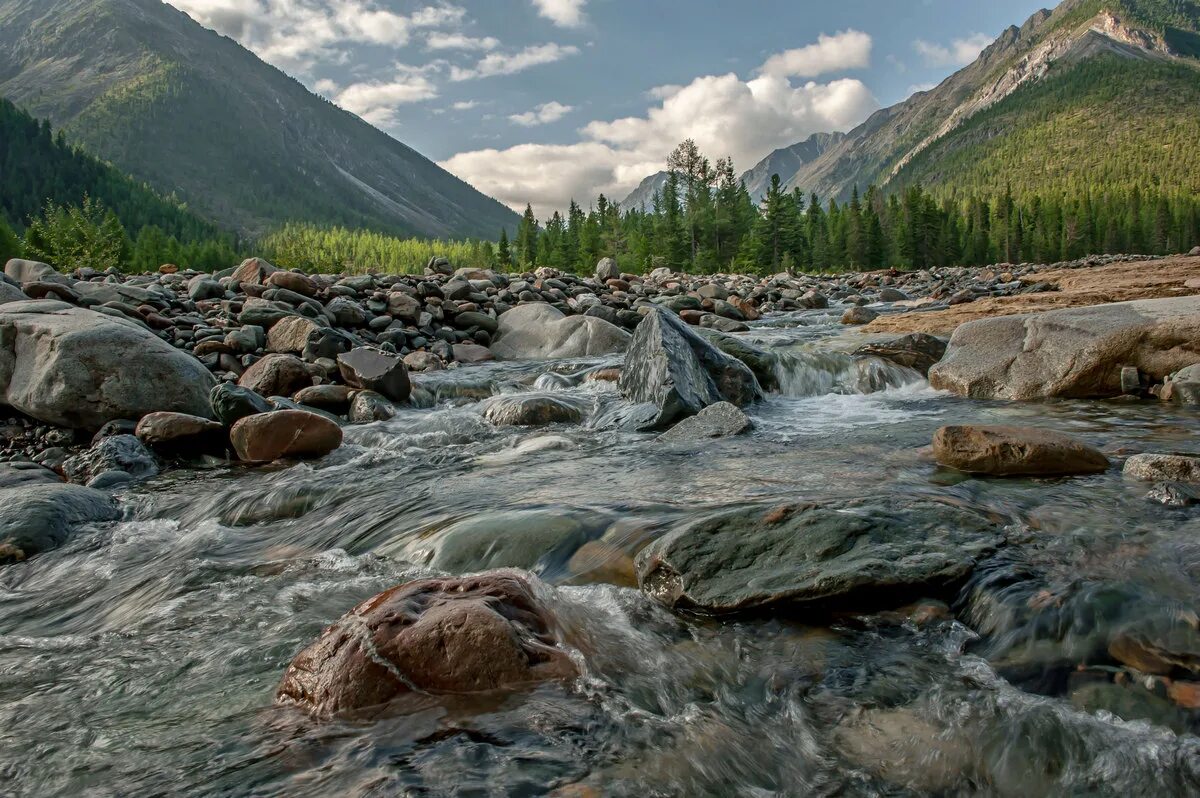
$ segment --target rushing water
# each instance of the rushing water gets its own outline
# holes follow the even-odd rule
[[[1117,686],[1102,651],[1114,630],[1176,627],[1195,616],[1200,580],[1200,514],[1145,502],[1146,486],[1125,481],[1117,467],[1102,475],[1061,480],[969,479],[936,468],[924,450],[937,426],[959,422],[1039,424],[1072,433],[1115,455],[1143,450],[1195,452],[1200,420],[1194,412],[1154,403],[1082,402],[1014,404],[965,401],[935,392],[913,371],[846,356],[856,334],[841,332],[833,311],[770,318],[747,336],[777,353],[781,390],[750,411],[756,426],[747,436],[693,445],[666,445],[620,427],[625,407],[611,384],[577,379],[588,363],[491,364],[425,376],[417,403],[390,421],[347,429],[345,446],[321,462],[262,469],[223,466],[169,473],[124,494],[125,521],[84,531],[62,548],[0,571],[0,795],[588,795],[670,796],[881,795],[1184,795],[1200,793],[1200,742],[1196,717],[1138,685]],[[533,567],[550,585],[565,639],[586,661],[585,677],[496,698],[414,699],[380,720],[317,723],[272,705],[273,692],[289,658],[360,599],[422,574],[447,528],[489,524],[499,530],[565,522],[611,555],[577,559],[560,546],[542,553]],[[628,570],[612,566],[670,527],[740,503],[878,495],[941,496],[1003,516],[1024,531],[949,599],[951,617],[915,617],[906,611],[816,619],[792,610],[729,621],[672,615],[626,585]],[[480,417],[480,401],[494,393],[552,391],[585,409],[584,424],[536,429],[495,429]],[[1117,718],[1114,700],[1134,706]]]

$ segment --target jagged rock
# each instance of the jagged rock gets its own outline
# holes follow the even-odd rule
[[[743,362],[754,374],[761,388],[766,391],[778,390],[778,375],[776,369],[778,362],[776,354],[741,337],[723,333],[717,329],[706,329],[702,327],[693,330],[711,344],[726,354]]]
[[[1110,467],[1107,458],[1097,449],[1062,433],[1038,428],[1007,426],[969,426],[946,426],[939,429],[933,439],[933,453],[939,464],[967,472],[999,476],[1049,476],[1100,473]]]
[[[876,342],[864,345],[853,353],[854,357],[872,356],[881,358],[920,372],[923,376],[927,376],[930,368],[942,359],[947,347],[946,342],[939,338],[923,333],[913,333],[893,340]]]
[[[117,506],[110,496],[95,489],[69,484],[34,484],[0,489],[0,564],[16,562],[59,546],[66,541],[70,534],[82,525],[116,520],[119,516]]]
[[[406,400],[411,392],[411,384],[408,375],[407,367],[399,356],[389,354],[367,347],[359,347],[337,356],[337,361],[340,373],[345,382],[352,387],[374,391],[393,401],[402,402]]]
[[[246,417],[236,422],[230,431],[230,440],[240,460],[248,462],[268,462],[283,458],[300,459],[321,457],[336,449],[342,442],[342,431],[338,424],[321,415],[299,410],[285,409]]]
[[[49,300],[33,300],[0,306],[0,383],[3,402],[33,418],[59,426],[95,430],[112,419],[138,418],[152,411],[167,410],[203,416],[210,414],[208,394],[216,380],[197,359],[169,345],[136,323]]]
[[[533,577],[509,570],[459,578],[421,580],[399,586],[364,601],[324,631],[319,639],[292,659],[277,693],[277,702],[298,706],[322,717],[377,707],[409,692],[464,694],[524,687],[542,681],[574,678],[579,672],[554,635],[555,620],[538,595],[544,590]]]
[[[326,305],[325,310],[330,319],[339,327],[359,327],[365,325],[369,320],[367,313],[355,302],[343,297],[335,297]]]
[[[287,354],[269,354],[252,364],[241,376],[238,381],[239,386],[253,391],[261,396],[290,396],[302,388],[312,385],[313,380],[303,361],[293,355]]]
[[[595,271],[595,278],[601,282],[605,282],[609,280],[620,279],[621,274],[619,266],[613,258],[603,258],[597,264]]]
[[[255,257],[245,259],[232,274],[230,278],[232,282],[241,284],[260,285],[266,284],[269,276],[278,270],[264,259]]]
[[[301,316],[290,316],[281,319],[273,325],[267,335],[266,344],[268,350],[275,353],[298,354],[303,353],[311,337],[322,329],[319,324],[308,318]]]
[[[63,473],[73,482],[85,484],[101,474],[112,471],[121,471],[139,479],[153,476],[158,473],[158,464],[152,453],[133,435],[122,434],[104,437],[87,450],[68,458],[63,464]]]
[[[500,360],[551,359],[577,358],[611,354],[624,351],[630,340],[629,333],[601,319],[590,316],[566,316],[559,310],[547,304],[530,304],[514,308],[500,316],[496,339],[491,345],[491,352]]]
[[[1136,301],[1051,311],[1037,314],[983,319],[962,324],[953,334],[945,358],[928,372],[932,386],[972,398],[1026,400],[1054,397],[1095,398],[1118,396],[1122,393],[1121,370],[1128,365],[1157,380],[1200,361],[1194,342],[1200,338],[1200,296]]]
[[[741,361],[722,352],[692,330],[674,314],[659,308],[652,308],[637,330],[630,345],[618,385],[623,395],[633,402],[648,405],[640,426],[644,429],[661,428],[682,417],[695,414],[709,405],[725,400],[741,407],[761,398],[761,391],[753,372]]]
[[[718,402],[703,409],[695,415],[684,419],[659,436],[658,440],[664,442],[699,441],[738,435],[750,429],[752,424],[748,416],[739,407],[727,402]]]
[[[982,515],[951,504],[905,497],[842,501],[740,509],[684,526],[649,544],[636,559],[641,589],[668,606],[718,612],[746,610],[778,603],[818,603],[826,607],[896,604],[915,594],[946,589],[966,578],[978,559],[1004,543],[1002,530]]]

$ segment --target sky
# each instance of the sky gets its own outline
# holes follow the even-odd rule
[[[774,149],[796,143],[816,132],[851,129],[874,111],[934,85],[970,61],[1007,26],[1020,23],[1049,2],[974,0],[559,0],[167,0],[205,26],[229,36],[322,95],[407,144],[482,191],[520,211],[529,202],[541,219],[575,199],[587,207],[600,192],[619,201],[646,176],[661,170],[672,147],[690,136],[710,158],[732,156],[737,170],[747,170]]]

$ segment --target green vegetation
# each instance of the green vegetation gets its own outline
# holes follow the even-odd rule
[[[487,241],[450,241],[412,238],[403,239],[365,230],[351,230],[339,227],[326,229],[304,224],[293,223],[285,225],[258,242],[257,252],[279,267],[300,269],[307,272],[390,273],[419,273],[433,255],[446,257],[456,266],[484,268],[495,266],[495,247]]]

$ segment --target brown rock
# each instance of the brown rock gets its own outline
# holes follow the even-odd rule
[[[149,447],[161,450],[181,451],[185,450],[200,451],[216,450],[224,447],[226,440],[224,428],[221,423],[193,415],[164,411],[147,414],[140,419],[135,430],[136,437]]]
[[[312,279],[305,275],[294,272],[280,270],[268,274],[267,283],[273,286],[289,290],[307,297],[312,297],[317,293],[318,287]]]
[[[867,308],[858,306],[852,306],[845,311],[840,320],[841,324],[846,325],[865,325],[878,318],[879,314],[876,312]]]
[[[267,349],[272,352],[279,353],[302,353],[311,335],[320,329],[319,325],[312,320],[301,316],[290,316],[284,318],[272,325],[267,335]]]
[[[312,384],[312,378],[303,361],[293,355],[287,354],[270,354],[251,365],[238,380],[238,385],[250,389],[263,396],[291,396],[299,390]]]
[[[1006,426],[945,426],[936,432],[933,441],[933,453],[939,464],[967,472],[1001,476],[1045,476],[1096,473],[1105,471],[1109,464],[1107,458],[1095,448],[1061,433],[1037,428]]]
[[[343,385],[321,384],[303,388],[292,397],[294,402],[343,414],[349,407],[351,399],[352,389]]]
[[[1200,485],[1200,457],[1181,455],[1145,453],[1132,456],[1125,462],[1123,473],[1132,478],[1144,481],[1182,482]]]
[[[573,554],[568,563],[568,569],[579,577],[574,581],[589,583],[604,583],[633,588],[637,587],[636,569],[632,556],[622,548],[601,540],[593,540],[585,543]]]
[[[265,285],[269,276],[278,270],[263,258],[252,257],[243,261],[231,276],[231,280],[237,283],[256,285]]]
[[[584,378],[584,382],[595,382],[599,381],[616,383],[620,380],[621,372],[621,367],[609,367],[595,370],[587,373]]]
[[[239,458],[247,462],[268,462],[283,458],[313,458],[325,455],[337,448],[342,442],[342,429],[333,421],[321,415],[297,410],[282,410],[248,416],[236,422],[230,430],[230,439]]]
[[[160,274],[168,275],[177,273],[179,271],[179,267],[174,264],[167,263],[160,266],[159,269]]]
[[[465,363],[474,363],[490,361],[495,359],[494,355],[488,348],[475,344],[467,343],[453,344],[452,349],[455,361]]]
[[[566,652],[556,645],[553,616],[538,600],[529,575],[506,570],[458,578],[419,580],[395,587],[364,601],[323,632],[319,639],[292,659],[278,690],[277,703],[296,705],[324,717],[380,705],[406,693],[476,693],[517,688],[543,681],[574,678],[578,671]]]
[[[679,312],[680,318],[689,325],[698,326],[703,318],[707,313],[701,310],[685,309]]]
[[[1108,649],[1110,655],[1116,660],[1127,666],[1143,673],[1152,674],[1169,674],[1173,668],[1173,663],[1158,652],[1152,646],[1129,635],[1119,635],[1110,642]]]

